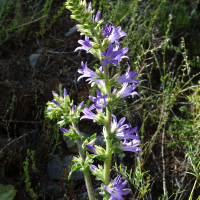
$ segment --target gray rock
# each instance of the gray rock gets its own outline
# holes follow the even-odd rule
[[[103,136],[98,136],[96,137],[97,139],[95,143],[95,145],[103,147],[106,147],[106,144]]]
[[[70,36],[77,31],[77,29],[75,25],[74,27],[73,27],[66,33],[65,34],[66,37],[69,37]]]
[[[43,56],[40,54],[32,54],[29,58],[29,62],[31,66],[35,69],[39,67],[40,66],[43,59]]]
[[[36,52],[39,54],[40,54],[44,51],[42,49],[38,49]]]
[[[46,191],[44,192],[46,192],[46,196],[51,197],[53,196],[54,198],[58,198],[63,196],[65,192],[64,188],[61,184],[57,184],[59,183],[55,181],[50,181],[52,180],[48,181],[48,183],[46,187]]]
[[[57,181],[62,179],[62,170],[64,169],[68,169],[70,167],[73,157],[73,155],[71,155],[63,157],[56,155],[54,155],[52,159],[51,159],[47,165],[47,175],[50,180],[57,180]],[[82,171],[77,170],[72,173],[71,178],[72,181],[79,180],[80,180],[84,179],[84,175]]]
[[[69,150],[73,153],[78,153],[78,148],[76,143],[67,136],[66,137],[63,133],[63,139],[65,143],[66,143]]]
[[[103,200],[103,195],[102,197],[99,193],[101,190],[98,188],[94,189],[93,191],[96,199],[101,200]],[[89,193],[85,192],[81,194],[79,194],[77,195],[78,199],[81,200],[88,200],[89,199],[88,194]]]

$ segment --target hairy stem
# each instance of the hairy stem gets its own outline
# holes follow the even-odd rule
[[[89,200],[95,200],[94,194],[93,191],[92,183],[90,177],[89,170],[84,170],[85,181],[87,190],[88,192]],[[81,134],[79,130],[77,125],[76,124],[72,124],[75,129],[78,134],[79,132],[80,137],[77,140],[77,144],[80,157],[84,160],[86,159],[85,153],[83,151],[82,147]]]
[[[106,126],[106,135],[104,136],[106,141],[106,154],[107,158],[104,163],[104,184],[107,185],[109,184],[110,171],[110,167],[112,155],[111,146],[112,146],[112,142],[109,138],[109,135],[111,131],[111,112],[110,112],[107,107],[106,112],[106,114],[108,122]],[[104,66],[105,81],[106,94],[107,93],[110,97],[111,93],[109,83],[109,78],[108,67],[106,66]]]

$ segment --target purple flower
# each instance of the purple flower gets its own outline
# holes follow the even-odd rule
[[[124,130],[122,131],[124,132],[118,133],[116,134],[116,138],[121,139],[125,139],[129,140],[132,139],[139,140],[139,137],[136,135],[131,134],[134,133],[137,131],[137,126],[132,129]]]
[[[59,97],[59,96],[56,92],[52,91],[53,96]]]
[[[90,145],[94,145],[97,139],[96,137],[95,139],[91,140],[88,144]]]
[[[91,70],[87,67],[87,62],[84,66],[84,64],[82,60],[81,65],[83,69],[79,69],[78,72],[78,73],[83,74],[78,78],[78,82],[81,78],[86,77],[87,77],[89,78],[85,81],[92,81],[94,79],[98,79],[99,77],[95,72]]]
[[[126,140],[122,143],[121,143],[120,147],[121,145],[120,149],[123,151],[130,151],[135,153],[139,155],[140,155],[139,153],[141,150],[142,149],[138,147],[141,143],[141,141],[139,140],[134,140],[136,139],[130,141],[130,142]]]
[[[124,48],[120,50],[116,51],[113,51],[113,47],[112,43],[110,43],[108,49],[106,54],[106,52],[102,52],[101,55],[104,56],[105,56],[104,62],[103,62],[102,66],[104,66],[110,63],[112,63],[118,66],[118,61],[120,61],[121,57],[126,53],[128,52],[128,48]]]
[[[55,105],[60,107],[61,105],[58,101],[54,100],[51,101],[55,104]]]
[[[66,89],[64,89],[64,98],[66,98],[68,94]]]
[[[91,11],[92,11],[92,3],[90,2],[88,6],[88,8],[86,5],[85,10],[86,12]]]
[[[116,79],[117,83],[117,84],[128,83],[133,83],[136,82],[139,86],[139,82],[136,80],[131,79],[137,75],[137,72],[135,71],[133,71],[129,73],[130,67],[128,63],[127,63],[129,67],[127,68],[129,69],[124,70],[127,72],[125,74],[120,77]]]
[[[76,114],[76,105],[72,105],[72,114]]]
[[[78,50],[81,49],[88,51],[92,46],[92,45],[89,40],[89,37],[85,36],[85,41],[81,40],[78,40],[78,43],[82,45],[82,46],[75,49],[76,52]]]
[[[84,102],[83,100],[79,105],[77,109],[79,110],[82,109]]]
[[[95,114],[91,112],[92,111],[88,109],[86,105],[83,111],[82,111],[85,115],[80,118],[80,120],[85,119],[89,119],[96,120],[96,115]]]
[[[89,168],[92,173],[95,173],[96,169],[97,170],[99,169],[94,165],[90,165]]]
[[[121,31],[121,27],[119,25],[116,29],[115,26],[110,22],[112,25],[112,31],[109,37],[108,36],[108,40],[112,43],[116,41],[118,39],[124,36],[128,36],[127,35],[124,31]]]
[[[93,16],[92,20],[94,23],[94,21],[98,22],[100,20],[101,16],[101,11],[98,10],[97,15],[96,13],[96,17],[94,16]]]
[[[106,36],[110,35],[110,33],[112,26],[110,24],[109,26],[106,24],[104,31],[102,35],[102,36],[106,37]]]
[[[126,118],[124,116],[117,124],[117,119],[115,115],[112,115],[112,119],[113,119],[111,122],[111,131],[112,133],[116,132],[114,133],[119,133],[123,132],[124,129],[129,128],[130,128],[130,125],[126,124],[123,125],[124,121],[125,123]]]
[[[68,133],[70,132],[66,129],[62,127],[60,127],[60,130],[64,133]]]
[[[119,98],[120,99],[126,97],[130,95],[131,95],[133,99],[134,95],[138,95],[139,97],[139,94],[138,93],[134,91],[135,92],[131,92],[137,87],[134,85],[132,85],[128,86],[128,82],[127,84],[126,82],[122,84],[122,87],[120,91],[118,91],[117,95]]]
[[[122,195],[126,195],[131,191],[129,190],[121,190],[126,186],[127,182],[127,181],[122,182],[121,178],[119,177],[121,176],[117,176],[113,181],[113,186],[112,188],[108,186],[105,186],[102,182],[101,186],[107,190],[111,195],[112,196],[108,199],[110,200],[116,200],[114,199],[120,200],[124,200],[122,196]]]
[[[90,145],[86,144],[85,146],[87,149],[95,154],[97,153],[97,149]]]
[[[100,110],[101,112],[103,111],[103,107],[106,105],[107,105],[106,99],[108,96],[108,94],[107,94],[103,96],[102,96],[100,91],[97,89],[97,92],[96,90],[97,97],[89,96],[90,100],[93,100],[91,101],[95,102],[89,109],[91,110],[96,108]]]

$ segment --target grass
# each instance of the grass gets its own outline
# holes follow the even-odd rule
[[[149,199],[154,194],[153,198],[162,199],[183,199],[184,195],[188,195],[187,190],[189,190],[189,194],[188,199],[197,199],[199,194],[198,192],[199,176],[199,152],[200,144],[199,140],[200,132],[200,99],[199,72],[200,64],[199,57],[200,47],[199,33],[200,29],[198,21],[200,20],[199,4],[199,0],[191,0],[187,1],[181,0],[125,0],[111,1],[105,0],[97,1],[93,0],[93,7],[102,11],[102,15],[105,21],[110,21],[116,26],[121,26],[128,36],[120,41],[121,47],[127,47],[130,49],[129,54],[131,70],[137,71],[139,83],[138,90],[141,97],[130,102],[126,101],[121,102],[120,109],[115,113],[119,116],[126,111],[129,124],[140,126],[138,134],[141,138],[143,151],[141,160],[137,160],[137,164],[133,167],[127,166],[124,172],[120,166],[115,166],[113,170],[125,176],[133,186],[131,186],[135,199]],[[12,37],[17,37],[22,38],[27,35],[30,25],[34,23],[38,24],[37,36],[44,36],[47,31],[52,27],[64,9],[64,4],[59,8],[57,13],[52,16],[50,14],[52,5],[55,0],[49,0],[42,3],[31,0],[25,1],[19,0],[3,1],[0,10],[0,45]],[[51,147],[48,152],[48,157],[54,153],[59,143],[59,138],[58,127],[54,127],[47,123],[48,130],[53,130],[53,135],[47,134],[45,142],[50,144]],[[194,183],[190,189],[185,183],[186,179],[191,179],[195,176]],[[127,65],[124,63],[117,68],[112,71],[123,72]],[[155,185],[159,185],[157,194],[155,194]],[[77,99],[81,99],[84,95],[79,95]],[[174,174],[170,175],[170,170],[174,170]],[[171,189],[172,186],[171,181],[175,186]],[[153,164],[148,160],[153,160]],[[23,10],[26,6],[27,10]],[[95,89],[91,92],[95,93]]]

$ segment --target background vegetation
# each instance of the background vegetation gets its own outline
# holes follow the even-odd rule
[[[133,100],[129,98],[122,102],[115,114],[119,117],[125,114],[130,124],[140,127],[138,133],[142,141],[142,151],[141,160],[134,160],[134,156],[128,153],[123,161],[127,169],[123,170],[122,161],[112,169],[116,172],[123,174],[129,181],[133,194],[129,199],[200,199],[199,181],[200,171],[199,167],[200,129],[200,29],[200,0],[93,0],[93,8],[101,10],[104,21],[111,22],[116,26],[121,26],[128,36],[120,41],[121,47],[129,47],[129,54],[131,70],[137,71],[137,78],[141,85],[137,88],[141,97]],[[44,98],[41,93],[36,92],[36,87],[30,84],[28,89],[33,90],[31,104],[24,104],[31,113],[22,119],[12,113],[19,108],[19,98],[16,93],[10,92],[7,99],[3,98],[1,106],[7,108],[1,112],[0,152],[0,184],[13,184],[17,190],[16,199],[43,199],[42,173],[47,162],[55,152],[60,152],[63,147],[57,125],[53,126],[49,121],[44,118],[45,103],[51,99],[50,91],[58,88],[59,83],[66,85],[68,80],[61,78],[48,87],[49,95]],[[62,32],[63,21],[70,12],[65,10],[64,1],[60,0],[33,1],[13,0],[6,1],[2,0],[0,4],[0,65],[4,71],[5,61],[12,57],[5,48],[13,42],[23,44],[29,37],[33,38],[31,45],[38,45],[39,40],[47,52],[54,50],[54,56],[45,54],[47,59],[51,61],[56,60],[62,64],[63,57],[58,55],[65,51],[52,46],[51,35],[56,39],[55,43],[69,42],[57,33],[53,35],[52,31]],[[15,119],[19,121],[32,121],[31,130],[36,133],[39,129],[40,134],[32,134],[25,138],[23,143],[18,144],[20,137],[13,124]],[[71,87],[71,96],[78,104],[84,97],[86,101],[90,88],[86,88],[83,83],[77,87]],[[113,68],[110,73],[123,72],[126,67],[126,62],[117,68]],[[76,73],[81,58],[79,57],[74,65],[77,65],[72,73]],[[2,73],[0,81],[2,85],[7,80]],[[90,55],[91,67],[97,62]],[[74,185],[63,179],[68,186],[74,190]],[[34,71],[33,83],[40,72]],[[70,19],[67,17],[68,29],[72,28]],[[77,35],[71,37],[75,42],[79,39]],[[22,147],[21,155],[17,154]],[[23,71],[21,64],[18,69]],[[49,68],[52,74],[54,68]],[[70,200],[69,193],[65,193]],[[35,159],[41,154],[40,159]],[[22,123],[23,127],[27,123]],[[18,164],[14,158],[18,159]]]

